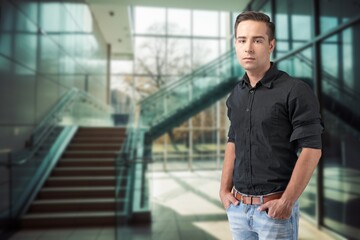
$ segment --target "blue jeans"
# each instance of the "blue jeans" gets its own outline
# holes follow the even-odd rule
[[[298,238],[299,209],[299,205],[297,201],[293,208],[291,217],[288,219],[273,219],[269,217],[265,211],[260,212],[256,209],[260,206],[258,205],[248,205],[241,203],[236,206],[232,204],[226,210],[233,238],[233,240],[257,240],[255,239],[264,240],[297,240]]]

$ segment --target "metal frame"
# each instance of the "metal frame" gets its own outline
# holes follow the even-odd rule
[[[324,174],[324,165],[322,160],[320,159],[317,169],[316,184],[317,191],[316,198],[316,211],[315,215],[316,221],[318,228],[323,225],[324,207],[322,203],[324,202],[324,184],[323,180]],[[315,95],[319,98],[320,111],[323,116],[323,104],[321,96],[322,96],[321,83],[321,51],[319,42],[313,42],[313,59],[314,87]],[[313,7],[312,5],[313,13],[313,37],[320,35],[320,7],[318,1],[313,1]]]

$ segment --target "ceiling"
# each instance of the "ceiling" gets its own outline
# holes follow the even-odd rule
[[[111,44],[112,59],[133,59],[132,28],[128,10],[130,6],[146,6],[159,7],[178,8],[204,10],[214,10],[240,12],[244,9],[251,0],[195,0],[197,1],[191,0],[85,0],[89,5],[104,37],[107,43]]]

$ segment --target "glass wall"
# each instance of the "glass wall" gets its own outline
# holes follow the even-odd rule
[[[89,90],[99,89],[91,92],[101,100],[106,101],[106,83],[105,79],[106,69],[106,57],[105,44],[98,29],[92,20],[91,13],[87,6],[77,1],[73,2],[62,3],[35,1],[2,1],[0,31],[0,58],[1,63],[0,72],[2,81],[1,96],[6,98],[1,101],[2,116],[1,124],[19,121],[23,124],[28,123],[33,124],[41,120],[44,115],[63,93],[74,86],[84,90]],[[11,115],[20,112],[28,115],[15,119]],[[7,98],[8,93],[12,94]]]
[[[358,219],[360,212],[360,192],[357,185],[360,181],[360,165],[358,159],[360,152],[359,148],[360,144],[360,129],[358,120],[360,115],[359,105],[360,103],[360,85],[358,80],[360,76],[358,67],[360,62],[359,51],[358,47],[356,43],[360,40],[360,25],[359,23],[325,40],[321,43],[322,63],[322,90],[324,101],[324,123],[327,128],[327,132],[323,158],[324,164],[324,224],[331,229],[349,238],[354,239],[358,238],[360,231],[360,225]]]
[[[319,55],[315,56],[314,45],[304,50],[298,52],[279,62],[278,67],[291,75],[308,82],[310,86],[314,85],[314,76],[319,74],[321,83],[321,92],[319,96],[322,107],[322,114],[325,130],[323,137],[323,154],[322,158],[323,166],[323,185],[321,189],[317,189],[316,179],[318,170],[314,175],[300,199],[301,211],[315,221],[318,217],[320,223],[325,227],[348,239],[358,239],[360,232],[360,225],[358,219],[360,212],[360,192],[356,186],[360,181],[360,165],[358,160],[360,141],[360,112],[359,108],[360,100],[360,72],[359,68],[360,58],[358,53],[360,49],[357,43],[360,38],[360,24],[357,20],[353,25],[345,27],[339,31],[319,41]],[[314,39],[314,24],[319,23],[320,35],[325,34],[340,26],[360,17],[360,5],[358,1],[342,1],[338,0],[328,1],[293,1],[278,0],[276,1],[255,1],[251,4],[254,10],[261,10],[275,16],[275,21],[277,33],[276,57],[280,57]],[[324,212],[318,212],[316,207],[317,203],[317,196],[322,189],[323,194],[322,202],[319,203]],[[318,7],[320,15],[315,15],[314,6]],[[320,59],[320,65],[316,66],[315,57]]]
[[[0,112],[1,116],[0,121],[0,190],[1,194],[0,217],[1,219],[5,210],[9,209],[8,192],[9,181],[8,170],[3,164],[7,156],[2,156],[9,151],[22,149],[31,131],[44,117],[64,93],[74,86],[89,92],[101,101],[106,102],[106,45],[87,5],[80,1],[41,1],[1,0],[0,7]]]
[[[359,23],[343,30],[339,33],[329,37],[321,42],[321,52],[322,94],[324,105],[324,123],[327,129],[326,134],[323,158],[324,164],[324,225],[334,231],[350,239],[357,239],[360,233],[360,224],[357,220],[360,213],[360,193],[355,185],[360,181],[360,165],[358,159],[360,142],[359,111],[360,97],[360,84],[358,80],[360,76],[359,65],[360,61],[358,41],[360,37],[360,27]],[[360,16],[360,5],[356,1],[344,3],[343,1],[320,1],[320,32],[324,33],[341,24]]]

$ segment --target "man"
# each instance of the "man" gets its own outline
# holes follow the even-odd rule
[[[233,239],[298,239],[298,199],[308,183],[321,156],[321,134],[323,130],[318,102],[311,89],[303,82],[292,78],[284,72],[278,70],[274,64],[270,62],[270,55],[274,49],[275,45],[274,33],[276,28],[267,15],[257,12],[244,12],[237,17],[235,25],[235,44],[237,59],[246,72],[242,80],[237,84],[227,100],[228,116],[231,124],[229,129],[221,180],[220,197],[228,216]]]

